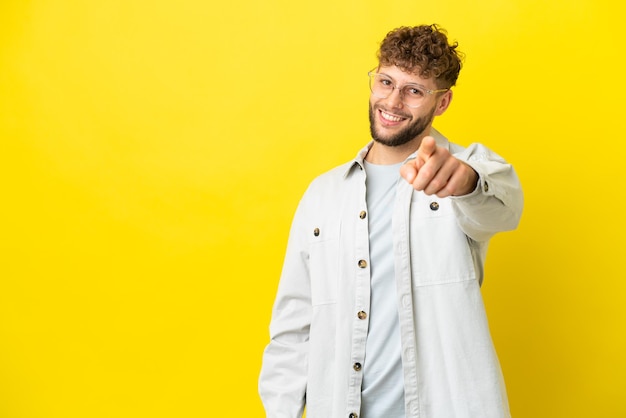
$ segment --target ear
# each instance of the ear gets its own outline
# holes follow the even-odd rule
[[[450,104],[452,100],[453,94],[452,90],[448,90],[442,95],[438,98],[438,102],[435,113],[435,116],[439,116],[441,115],[446,111]]]

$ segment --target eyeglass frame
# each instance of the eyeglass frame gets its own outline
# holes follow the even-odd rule
[[[418,87],[426,93],[432,95],[436,93],[445,92],[450,90],[450,88],[430,90],[421,85],[416,83],[407,83],[399,87],[394,82],[393,78],[386,74],[379,73],[375,71],[378,68],[374,68],[368,72],[369,81],[369,85],[371,93],[376,97],[382,99],[386,99],[391,96],[394,90],[398,90],[399,92],[402,103],[409,107],[414,109],[420,107],[421,103],[416,106],[408,105],[410,104],[405,103],[404,98],[403,89],[408,86],[414,85],[414,86]],[[372,80],[377,76],[383,76],[388,78],[391,83],[391,89],[388,95],[383,97],[375,94],[372,87]]]

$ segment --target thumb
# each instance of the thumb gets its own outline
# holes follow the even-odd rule
[[[400,169],[400,174],[408,183],[412,183],[416,177],[418,172],[417,161],[413,159],[404,164]]]

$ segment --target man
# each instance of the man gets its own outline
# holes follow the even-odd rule
[[[265,351],[258,388],[269,418],[301,418],[305,405],[307,418],[501,418],[510,416],[504,384],[491,339],[480,290],[488,241],[496,232],[516,228],[524,203],[516,172],[502,158],[477,143],[465,149],[449,142],[432,127],[433,119],[447,111],[461,66],[460,54],[436,25],[398,28],[387,35],[378,52],[379,66],[370,73],[370,118],[372,141],[350,162],[314,179],[300,202],[291,229],[288,247],[270,326],[271,340]]]

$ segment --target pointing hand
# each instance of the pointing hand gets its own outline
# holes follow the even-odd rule
[[[475,189],[478,179],[477,173],[466,163],[452,156],[448,150],[437,146],[433,137],[427,136],[422,140],[415,159],[407,162],[400,170],[401,176],[417,190],[429,195],[437,195],[438,197],[459,196],[471,193]]]

